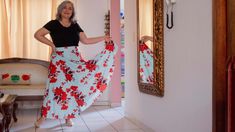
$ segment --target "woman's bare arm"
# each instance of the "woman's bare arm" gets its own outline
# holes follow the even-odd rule
[[[106,41],[110,41],[110,37],[108,36],[104,36],[89,38],[87,38],[86,34],[84,32],[80,32],[79,37],[80,37],[80,41],[84,44],[94,44],[105,40]]]
[[[153,42],[153,37],[151,36],[142,36],[141,39],[144,43],[145,42],[149,41]]]
[[[49,46],[51,46],[53,51],[55,50],[55,46],[51,40],[50,40],[46,37],[45,36],[50,33],[46,28],[40,28],[40,29],[36,31],[34,35],[35,39],[36,39],[41,42]]]

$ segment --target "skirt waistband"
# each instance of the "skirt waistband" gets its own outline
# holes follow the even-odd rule
[[[67,50],[74,49],[78,49],[78,46],[68,46],[66,47],[56,47],[56,50]]]
[[[56,47],[55,52],[53,52],[52,56],[54,57],[58,56],[57,57],[67,58],[80,57],[81,57],[80,53],[78,49],[78,46],[69,46],[67,47]]]

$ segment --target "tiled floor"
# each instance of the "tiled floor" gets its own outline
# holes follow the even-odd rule
[[[80,118],[76,119],[73,119],[74,124],[73,127],[69,127],[65,126],[65,121],[63,120],[51,120],[47,119],[41,126],[41,127],[36,129],[33,124],[36,119],[39,115],[39,109],[24,109],[19,110],[17,116],[18,120],[17,122],[12,124],[11,127],[10,131],[13,132],[50,132],[54,131],[59,132],[144,132],[141,128],[132,123],[131,121],[124,117],[123,107],[111,108],[108,106],[93,106],[89,108],[86,111],[82,112]]]

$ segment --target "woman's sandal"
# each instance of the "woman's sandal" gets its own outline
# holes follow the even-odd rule
[[[74,123],[73,124],[72,120],[70,120],[66,119],[66,123],[65,124],[70,127],[72,127]]]
[[[39,128],[42,123],[45,119],[43,119],[42,117],[40,118],[36,121],[35,120],[34,126],[37,128]]]

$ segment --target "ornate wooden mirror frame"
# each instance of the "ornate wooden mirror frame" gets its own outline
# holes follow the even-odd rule
[[[153,53],[153,59],[154,57],[153,64],[153,83],[150,83],[141,81],[142,79],[140,75],[140,50],[139,43],[141,39],[140,35],[140,31],[139,26],[140,28],[140,22],[139,18],[140,10],[139,8],[140,0],[137,0],[137,40],[138,43],[137,58],[138,67],[137,65],[138,71],[138,80],[139,90],[144,93],[157,96],[163,97],[164,95],[164,56],[163,37],[164,39],[163,30],[164,27],[163,22],[163,0],[153,0],[153,45],[151,49],[152,49]]]

